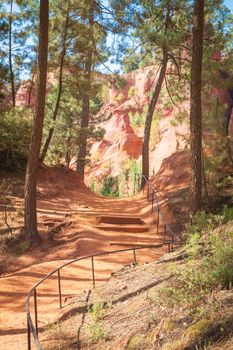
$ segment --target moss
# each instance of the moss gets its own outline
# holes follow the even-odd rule
[[[131,336],[129,340],[127,345],[126,350],[134,350],[138,349],[141,344],[143,340],[143,337],[140,335],[134,335],[132,336]]]
[[[157,303],[159,299],[159,295],[158,291],[156,287],[153,287],[149,289],[147,294],[147,298],[148,298],[150,302],[155,303]]]
[[[163,320],[153,328],[147,336],[146,339],[149,344],[152,344],[161,333],[164,335],[170,332],[174,327],[174,323],[172,320],[168,319],[165,319]]]
[[[21,242],[17,245],[16,250],[16,256],[18,256],[24,253],[29,247],[28,243],[26,242]]]
[[[171,343],[166,343],[162,346],[162,350],[181,350],[185,348],[195,341],[201,336],[210,325],[212,323],[210,320],[202,319],[189,327],[185,330],[182,337],[178,340]]]

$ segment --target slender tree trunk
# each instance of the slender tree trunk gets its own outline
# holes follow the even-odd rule
[[[24,219],[25,225],[25,235],[29,245],[38,243],[40,239],[37,228],[36,199],[36,193],[37,181],[39,158],[42,136],[45,106],[45,105],[47,70],[48,42],[48,0],[40,0],[40,16],[39,39],[38,68],[38,77],[37,88],[36,105],[32,129],[31,142],[28,155],[25,183],[25,215]]]
[[[90,6],[89,17],[89,47],[87,51],[86,64],[85,62],[84,80],[85,82],[83,91],[82,108],[82,116],[80,128],[80,137],[78,153],[77,162],[77,167],[76,169],[82,179],[84,179],[85,163],[86,161],[88,129],[89,122],[90,108],[90,93],[91,81],[92,59],[93,52],[92,48],[93,24],[94,24],[93,1]]]
[[[159,75],[153,94],[152,98],[149,105],[145,123],[143,143],[142,144],[142,171],[141,188],[143,188],[146,182],[149,178],[149,143],[150,139],[151,125],[155,108],[157,103],[165,76],[167,67],[168,59],[168,49],[165,44],[162,48],[162,54],[163,54],[161,67]],[[166,10],[164,29],[164,36],[165,38],[169,26],[170,20],[170,0],[166,0]]]
[[[142,173],[144,177],[142,177],[141,188],[143,188],[145,184],[145,178],[148,179],[149,177],[149,143],[150,139],[151,125],[153,117],[153,115],[159,96],[165,76],[168,60],[168,52],[166,47],[164,47],[163,50],[163,56],[162,63],[159,75],[153,94],[152,98],[149,105],[148,110],[146,117],[144,132],[144,136],[142,146]]]
[[[193,39],[192,59],[191,70],[191,80],[190,103],[190,138],[191,160],[191,175],[190,198],[190,210],[194,213],[201,208],[202,182],[202,116],[201,95],[202,73],[203,40],[204,14],[204,0],[195,0],[194,7]]]
[[[13,14],[12,16],[13,8],[13,0],[11,0],[10,3],[10,9],[9,26],[9,61],[10,79],[11,83],[12,101],[13,107],[15,107],[15,87],[14,76],[12,60],[12,20]]]
[[[43,162],[45,158],[51,142],[53,136],[55,124],[57,117],[60,105],[61,95],[62,95],[63,81],[63,73],[64,61],[66,54],[67,45],[66,44],[68,27],[69,25],[69,17],[70,5],[70,1],[68,1],[68,6],[67,10],[65,26],[64,30],[64,34],[62,42],[62,50],[60,60],[59,74],[58,87],[58,92],[55,107],[52,118],[52,125],[51,125],[49,130],[48,135],[41,153],[40,160],[41,161]]]

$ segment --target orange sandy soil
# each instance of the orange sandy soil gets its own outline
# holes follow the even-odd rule
[[[152,225],[156,218],[156,214],[150,215],[151,207],[142,193],[132,198],[116,199],[99,197],[84,186],[75,172],[65,168],[48,168],[40,170],[38,190],[38,220],[42,242],[39,247],[29,249],[21,255],[10,261],[7,272],[0,277],[0,350],[27,349],[25,298],[32,286],[52,270],[73,259],[95,253],[127,248],[122,243],[133,245],[161,243],[161,233],[156,237],[155,227]],[[81,291],[91,287],[91,261],[90,259],[73,264],[61,271],[62,302],[68,305],[67,300]],[[39,327],[43,327],[57,317],[59,308],[57,275],[54,275],[38,288],[38,301]],[[117,232],[101,230],[95,218],[102,214],[131,216],[142,217],[149,231],[138,233],[124,232],[124,227]],[[112,272],[117,270],[123,265],[133,262],[133,251],[96,258],[95,263],[97,284],[109,278]],[[137,253],[138,263],[154,260],[163,254],[166,248],[161,248],[153,251],[147,249]],[[63,221],[70,222],[69,226],[63,228],[50,239],[45,221],[53,221],[57,224]],[[15,205],[22,205],[23,181],[18,178],[14,189]],[[166,182],[163,187],[160,178],[160,197],[166,218],[171,223],[172,219],[167,210],[165,196]],[[188,179],[183,177],[183,181],[178,180],[184,186]],[[29,307],[33,312],[33,299]],[[170,181],[168,190],[172,190]]]

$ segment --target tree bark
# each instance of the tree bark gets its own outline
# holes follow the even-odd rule
[[[41,151],[40,161],[43,162],[45,158],[51,142],[53,136],[55,124],[57,117],[60,105],[61,95],[62,95],[63,81],[63,71],[64,61],[66,54],[67,45],[66,44],[68,27],[69,25],[69,17],[70,5],[70,1],[68,1],[68,6],[67,10],[65,26],[64,30],[64,34],[62,42],[62,50],[61,54],[59,72],[58,89],[58,93],[56,101],[55,107],[52,118],[52,124],[50,127],[47,138],[44,145],[42,152]]]
[[[167,66],[169,56],[168,55],[168,48],[166,44],[162,46],[162,54],[163,54],[161,67],[159,75],[153,94],[152,98],[149,105],[145,123],[144,134],[142,146],[142,172],[141,185],[141,189],[144,187],[146,182],[149,178],[149,143],[150,139],[151,125],[155,108],[157,103],[162,86],[165,77]],[[166,3],[165,15],[164,32],[165,41],[166,39],[166,34],[169,27],[170,21],[170,0],[167,0]]]
[[[80,137],[78,153],[76,170],[82,179],[84,179],[85,164],[86,160],[87,146],[87,135],[89,122],[90,108],[90,93],[91,81],[92,59],[93,51],[92,47],[93,25],[94,24],[93,1],[90,6],[89,17],[89,46],[87,50],[87,55],[85,64],[84,77],[85,84],[84,85],[82,104],[82,116],[80,128]]]
[[[10,3],[10,9],[9,26],[9,61],[10,79],[11,83],[12,101],[13,107],[15,107],[15,87],[14,76],[12,60],[12,20],[13,4],[13,0],[11,0]]]
[[[153,94],[152,98],[149,105],[145,123],[144,134],[144,136],[142,146],[142,172],[143,176],[142,177],[141,188],[143,188],[147,179],[148,181],[149,175],[149,143],[150,139],[151,125],[153,117],[153,115],[159,96],[161,90],[165,75],[168,61],[168,52],[166,47],[164,47],[163,50],[163,56],[162,63],[159,75]]]
[[[190,157],[191,164],[191,174],[190,197],[190,210],[194,213],[201,208],[202,184],[202,116],[201,95],[202,73],[203,40],[204,14],[204,0],[195,0],[194,7],[193,37],[192,59],[191,70],[191,79],[190,102],[190,140],[191,158]]]
[[[37,94],[36,105],[33,122],[31,140],[26,171],[25,186],[25,217],[24,215],[25,233],[26,239],[30,245],[36,244],[40,241],[40,237],[38,233],[37,224],[36,201],[36,193],[37,181],[39,158],[42,136],[45,106],[45,105],[47,70],[48,42],[48,0],[40,0],[40,16],[39,39],[38,68]]]

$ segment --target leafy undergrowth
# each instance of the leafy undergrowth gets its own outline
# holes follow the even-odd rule
[[[170,350],[195,350],[199,349],[212,350],[233,350],[233,221],[225,222],[232,216],[229,212],[222,215],[207,215],[202,212],[197,215],[187,229],[187,245],[173,253],[166,255],[159,261],[139,266],[127,266],[117,273],[105,284],[98,287],[84,298],[84,294],[73,298],[75,307],[62,315],[59,321],[46,329],[41,336],[42,347],[47,350],[54,349],[125,350],[153,349]]]

